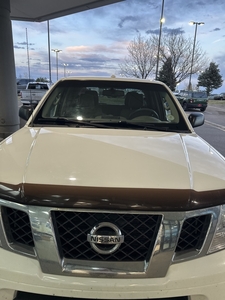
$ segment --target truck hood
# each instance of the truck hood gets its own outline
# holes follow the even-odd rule
[[[225,160],[217,151],[194,133],[187,134],[147,131],[75,128],[30,128],[26,126],[0,143],[0,198],[34,205],[94,207],[106,208],[110,205],[116,209],[134,208],[139,209],[178,209],[194,209],[225,202]]]

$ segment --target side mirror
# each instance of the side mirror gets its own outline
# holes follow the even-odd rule
[[[24,105],[20,107],[19,112],[19,117],[22,118],[22,119],[27,121],[30,117],[33,112],[34,108],[33,106],[28,105]]]
[[[196,112],[192,112],[194,113],[191,113],[188,117],[189,120],[192,126],[192,127],[196,127],[200,126],[204,124],[205,117],[203,113]]]

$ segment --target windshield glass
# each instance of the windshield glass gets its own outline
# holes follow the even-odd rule
[[[136,122],[146,124],[153,123],[157,123],[157,126],[168,124],[172,128],[182,130],[189,130],[173,99],[165,87],[156,83],[131,81],[89,80],[68,80],[70,79],[58,83],[41,108],[35,119],[33,120],[33,124],[36,124],[47,121],[61,118],[80,121],[103,122],[114,122],[123,121]]]
[[[193,97],[198,98],[207,98],[207,96],[206,92],[193,92]]]

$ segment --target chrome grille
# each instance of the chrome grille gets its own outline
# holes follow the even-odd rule
[[[108,213],[93,213],[79,212],[57,211],[53,211],[52,216],[55,232],[57,238],[59,251],[63,257],[70,259],[89,260],[118,261],[141,261],[149,259],[154,245],[161,221],[161,215],[130,214]],[[115,253],[108,255],[102,255],[95,252],[90,246],[90,244],[87,240],[87,236],[93,227],[100,222],[111,222],[117,226],[125,237],[125,241]],[[111,233],[105,231],[106,235]]]
[[[100,213],[90,209],[77,209],[30,206],[20,204],[0,199],[1,208],[0,229],[0,237],[1,247],[6,250],[30,256],[39,261],[43,273],[72,276],[112,276],[123,278],[135,278],[139,277],[156,278],[165,277],[171,264],[206,256],[221,212],[221,206],[186,212],[141,212],[113,211]],[[87,235],[98,223],[109,222],[118,227],[124,237],[124,241],[119,248],[112,254],[100,254],[94,251],[87,239]],[[110,225],[108,229],[104,228],[100,230],[110,230]],[[107,235],[106,231],[103,235]]]

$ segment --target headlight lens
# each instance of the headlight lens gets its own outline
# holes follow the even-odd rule
[[[215,233],[208,251],[209,254],[221,250],[225,249],[225,204],[221,209],[219,221],[217,225]]]

